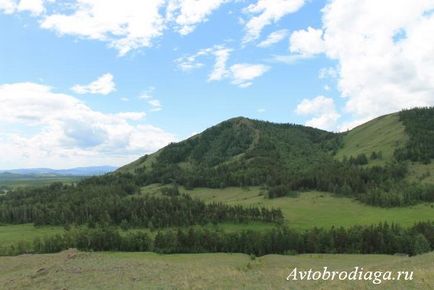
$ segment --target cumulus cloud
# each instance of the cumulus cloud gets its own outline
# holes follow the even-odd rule
[[[246,22],[245,27],[246,33],[242,42],[246,43],[255,40],[260,36],[262,31],[265,27],[269,25],[277,22],[283,17],[291,13],[297,12],[304,4],[305,0],[258,0],[257,2],[248,6],[243,11],[250,16],[250,19]]]
[[[322,38],[323,31],[320,29],[316,29],[309,27],[305,30],[301,30],[295,31],[291,34],[290,39],[290,52],[294,55],[300,56],[301,58],[305,58],[310,57],[323,52],[324,50],[324,44]]]
[[[36,16],[42,14],[45,10],[44,6],[44,2],[46,2],[46,0],[19,0],[21,1],[13,0],[0,0],[0,11],[2,11],[6,14],[11,14],[17,12],[30,12],[31,14]]]
[[[113,75],[109,73],[108,73],[101,76],[96,80],[86,85],[74,85],[71,89],[75,92],[79,94],[99,94],[106,95],[116,90],[116,86],[115,84]]]
[[[306,45],[299,45],[304,41],[294,41],[293,52],[302,55],[312,55],[321,52],[331,59],[336,61],[338,89],[345,100],[344,111],[354,117],[350,125],[354,126],[367,119],[409,107],[434,105],[434,16],[432,12],[434,8],[434,0],[416,1],[399,0],[395,1],[380,1],[334,0],[329,2],[323,10],[322,25],[319,29],[310,29],[299,31],[296,35],[309,39],[318,44],[323,42],[314,49]]]
[[[10,0],[0,0],[0,11],[3,11],[3,13],[8,14],[14,13],[16,11],[17,7],[16,1]]]
[[[35,15],[39,15],[43,13],[45,10],[44,5],[44,1],[42,0],[20,0],[17,6],[17,10],[20,11],[27,11]]]
[[[112,47],[116,48],[121,56],[135,49],[152,46],[159,37],[167,30],[172,29],[182,35],[186,35],[192,32],[198,24],[205,22],[216,9],[230,0],[121,0],[106,1],[102,0],[77,0],[69,1],[67,5],[51,0],[0,0],[0,10],[7,14],[24,11],[28,11],[39,18],[41,27],[56,32],[60,35],[71,35],[83,38],[106,42]]]
[[[322,129],[327,130],[334,130],[336,127],[336,123],[340,116],[336,111],[334,101],[334,99],[323,96],[318,96],[312,99],[303,99],[298,105],[296,109],[296,113],[302,115],[313,115],[313,118],[307,121],[305,125]]]
[[[230,68],[232,83],[240,87],[244,88],[248,87],[252,85],[252,80],[259,77],[269,70],[269,67],[261,64],[248,64],[244,63],[242,64],[236,64],[231,66]]]
[[[130,120],[137,121],[142,119],[145,118],[146,114],[147,113],[141,112],[122,112],[115,115],[119,117],[122,119],[126,120]]]
[[[287,37],[288,33],[289,32],[285,29],[283,29],[281,30],[275,31],[269,34],[265,40],[261,41],[258,45],[258,47],[262,47],[263,48],[271,46],[281,41]]]
[[[108,114],[93,110],[79,100],[69,95],[54,92],[49,86],[33,83],[14,83],[0,85],[0,123],[5,127],[0,135],[0,149],[5,154],[2,160],[3,165],[10,164],[16,166],[53,166],[64,167],[65,161],[70,166],[77,166],[95,163],[111,163],[121,165],[134,159],[143,154],[152,152],[175,140],[174,135],[154,126],[141,123],[133,125],[130,121],[138,122],[146,116],[143,112],[122,112],[115,114]],[[8,124],[13,124],[14,130],[8,130]]]
[[[44,18],[41,23],[41,27],[47,29],[57,32],[61,35],[73,35],[85,38],[103,41],[107,42],[118,50],[121,56],[133,49],[151,46],[153,39],[162,35],[164,28],[164,18],[160,13],[160,9],[164,6],[165,0],[149,0],[145,1],[129,0],[115,1],[93,0],[76,0],[72,6],[71,13],[59,13],[51,14]]]

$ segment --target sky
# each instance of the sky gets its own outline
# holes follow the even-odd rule
[[[434,105],[434,0],[328,0],[121,0],[0,0],[0,169],[41,167],[62,168],[97,165],[123,165],[173,142],[180,141],[222,121],[238,116],[283,123],[296,123],[331,131],[344,131],[378,116],[412,107]]]

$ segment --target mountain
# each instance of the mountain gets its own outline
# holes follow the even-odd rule
[[[101,175],[115,171],[118,167],[110,166],[93,166],[89,167],[81,167],[66,169],[60,169],[40,168],[18,169],[6,170],[0,171],[0,173],[5,173],[19,175],[41,175],[45,176],[49,175],[62,176],[90,176]]]
[[[224,186],[228,184],[242,184],[248,183],[257,184],[265,182],[266,176],[270,174],[270,170],[276,175],[291,173],[302,173],[324,161],[333,159],[332,153],[339,149],[342,139],[339,134],[294,124],[278,124],[238,117],[223,122],[204,131],[182,142],[170,144],[156,153],[142,158],[119,169],[118,172],[145,173],[160,177],[163,183],[172,179],[178,179],[177,175],[190,176],[195,178],[194,185],[206,185],[204,180],[213,175],[229,175],[227,184],[208,184],[208,186]]]
[[[307,190],[320,190],[346,195],[362,195],[366,202],[376,203],[384,198],[390,203],[390,196],[394,196],[394,204],[408,203],[411,198],[405,196],[411,192],[425,200],[431,198],[431,189],[417,188],[409,184],[434,183],[434,178],[430,175],[434,168],[431,162],[434,157],[434,108],[417,108],[379,117],[344,133],[336,133],[294,124],[279,124],[239,117],[225,121],[179,143],[173,143],[153,154],[144,156],[115,172],[119,174],[128,173],[133,174],[138,184],[162,183],[166,184],[175,182],[189,188],[200,187],[223,188],[227,186],[266,186],[270,188],[273,196],[279,196],[292,191]]]

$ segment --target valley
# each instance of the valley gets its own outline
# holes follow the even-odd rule
[[[416,289],[433,286],[434,280],[430,275],[434,245],[434,197],[433,164],[434,150],[431,137],[434,108],[424,108],[383,116],[344,133],[335,133],[293,124],[276,124],[239,117],[225,121],[180,143],[174,143],[105,175],[74,180],[62,179],[49,181],[17,179],[9,181],[8,188],[0,197],[0,255],[0,280],[11,289],[30,288],[34,285],[49,289],[82,281],[73,287],[84,288],[97,283],[101,288],[150,286],[164,288],[199,289],[209,285],[210,289],[233,288],[237,281],[263,289],[287,287],[285,274],[289,266],[298,265],[302,267],[326,265],[341,269],[359,264],[371,269],[414,269],[418,280],[402,283],[388,282],[383,285],[397,289]],[[306,288],[331,287],[348,290],[348,283],[323,281],[310,283]],[[114,270],[128,277],[114,285],[109,276]],[[351,282],[353,289],[371,289],[373,284]],[[204,266],[209,259],[215,261],[212,266]],[[181,281],[176,279],[176,275],[188,277]],[[96,268],[97,263],[105,264],[103,268]],[[293,288],[307,285],[294,283]]]

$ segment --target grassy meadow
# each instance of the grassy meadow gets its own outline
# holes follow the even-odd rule
[[[31,243],[36,238],[42,238],[46,236],[49,236],[63,233],[64,228],[59,226],[48,226],[36,227],[31,224],[21,224],[17,225],[0,225],[0,247],[18,243],[21,242]]]
[[[286,197],[271,199],[265,197],[265,191],[258,187],[241,188],[235,187],[230,187],[223,189],[197,188],[193,190],[187,190],[182,188],[181,191],[190,195],[194,198],[198,198],[207,202],[220,202],[230,204],[236,204],[246,206],[261,206],[272,207],[281,209],[287,222],[290,227],[302,230],[314,227],[319,227],[344,226],[376,224],[381,222],[398,223],[404,226],[410,226],[419,221],[434,220],[434,204],[424,203],[413,206],[407,207],[384,208],[371,206],[361,203],[351,198],[341,197],[337,197],[329,193],[317,192],[302,192],[297,198]],[[154,184],[143,188],[142,194],[161,194],[159,185]]]
[[[429,253],[413,257],[408,257],[377,255],[334,255],[314,254],[294,256],[269,255],[253,259],[243,254],[188,254],[160,255],[152,253],[129,253],[111,252],[85,253],[74,250],[70,250],[55,254],[35,255],[25,255],[14,257],[0,257],[0,284],[3,289],[262,289],[412,289],[433,289],[434,253]],[[370,281],[287,281],[286,278],[292,269],[296,267],[300,270],[322,270],[324,266],[333,271],[345,270],[352,271],[355,266],[363,267],[365,271],[414,271],[414,279],[410,281],[384,281],[379,285],[375,285]]]

